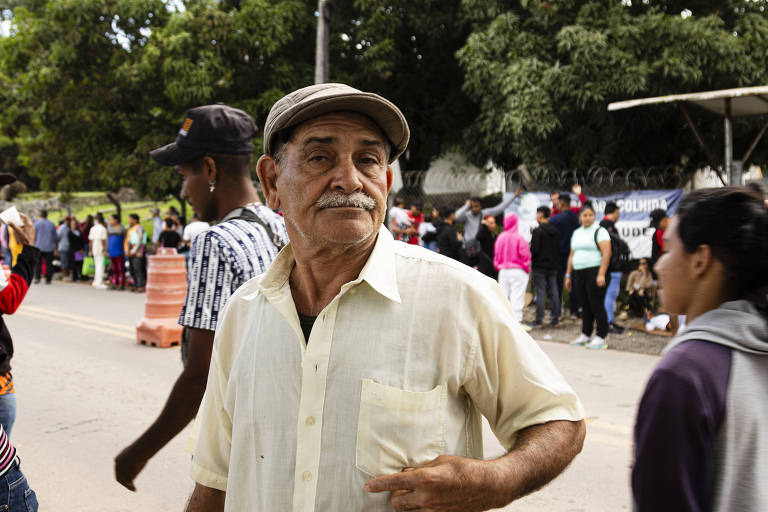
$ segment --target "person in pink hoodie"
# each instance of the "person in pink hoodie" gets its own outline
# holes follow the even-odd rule
[[[497,237],[494,248],[494,266],[499,271],[498,282],[511,305],[517,321],[522,322],[525,293],[527,287],[531,261],[531,256],[529,246],[523,237],[518,231],[518,216],[512,212],[508,212],[504,218],[504,232]]]

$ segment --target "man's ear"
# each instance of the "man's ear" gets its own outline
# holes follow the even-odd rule
[[[202,171],[205,177],[208,182],[216,182],[218,177],[218,172],[215,161],[212,157],[208,156],[204,156],[203,159]]]
[[[276,210],[280,208],[280,203],[277,191],[276,183],[279,171],[279,166],[276,160],[271,155],[262,155],[257,162],[257,174],[262,187],[267,204],[271,209]]]
[[[387,165],[386,179],[387,181],[387,195],[388,195],[391,189],[393,182],[393,170],[391,165]]]

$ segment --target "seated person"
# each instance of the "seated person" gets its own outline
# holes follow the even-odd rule
[[[654,284],[653,277],[650,271],[649,263],[646,258],[641,258],[639,264],[638,268],[630,273],[625,288],[628,295],[626,308],[632,313],[637,316],[644,316],[653,309]]]

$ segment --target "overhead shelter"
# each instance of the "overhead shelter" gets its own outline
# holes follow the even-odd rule
[[[740,160],[733,160],[733,138],[732,123],[734,118],[768,114],[768,85],[761,86],[662,96],[614,102],[608,105],[608,110],[613,111],[653,104],[675,103],[679,106],[698,142],[707,156],[713,169],[717,172],[724,184],[741,184],[741,171],[768,127],[768,122],[766,122]],[[687,103],[691,103],[723,117],[725,130],[725,145],[723,164],[727,178],[725,180],[719,170],[721,165],[713,152],[705,143],[691,117],[687,109]]]

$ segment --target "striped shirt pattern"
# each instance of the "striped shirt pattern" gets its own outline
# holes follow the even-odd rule
[[[9,370],[5,375],[0,375],[0,396],[8,394],[12,394],[15,392],[12,375]]]
[[[259,224],[240,219],[227,219],[240,215],[240,208],[229,214],[218,224],[197,235],[192,242],[188,275],[188,289],[185,303],[180,316],[179,323],[184,326],[208,330],[215,330],[219,315],[231,295],[237,288],[250,279],[265,272],[278,253],[266,230]],[[260,205],[247,207],[252,211],[279,236],[287,243],[288,237],[283,218],[268,208]]]
[[[11,444],[7,435],[1,424],[0,427],[0,478],[13,468],[14,462],[18,462],[16,452],[16,448]]]

